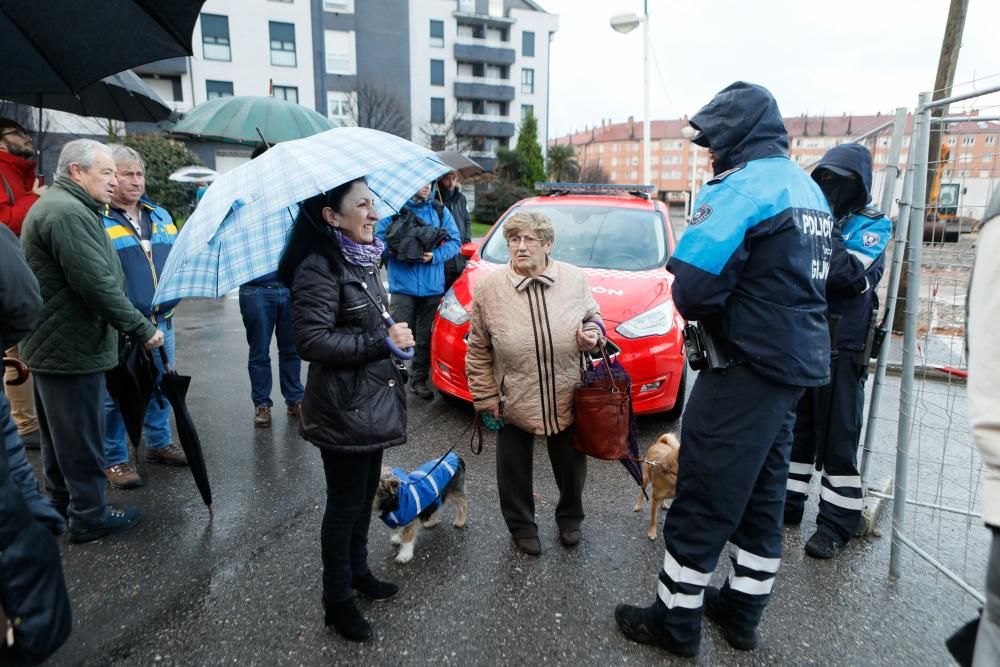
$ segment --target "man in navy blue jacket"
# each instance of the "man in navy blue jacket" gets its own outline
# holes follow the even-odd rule
[[[824,287],[829,266],[833,220],[822,192],[787,155],[787,133],[775,100],[764,87],[737,81],[718,94],[689,121],[698,132],[691,140],[709,149],[715,176],[700,192],[691,222],[667,267],[674,275],[673,300],[685,320],[697,320],[721,351],[723,358],[699,374],[683,416],[676,496],[664,523],[666,551],[654,602],[649,608],[619,605],[614,614],[621,630],[629,639],[658,646],[686,658],[698,654],[703,613],[720,625],[729,644],[745,651],[757,646],[756,628],[769,598],[781,557],[782,517],[795,406],[804,388],[828,383],[830,351]],[[722,590],[707,587],[726,541],[731,542],[732,571]]]
[[[425,224],[444,229],[448,238],[437,247],[425,252],[419,262],[404,261],[396,258],[389,248],[386,237],[394,216],[384,218],[376,224],[376,235],[387,245],[389,288],[391,294],[390,315],[397,322],[408,322],[414,333],[416,348],[411,368],[410,390],[425,401],[433,398],[433,393],[427,384],[430,367],[430,336],[436,309],[445,290],[445,263],[457,255],[461,246],[461,238],[454,218],[449,210],[431,199],[432,184],[428,184],[415,194],[404,206]]]
[[[859,144],[844,144],[828,151],[811,174],[826,196],[836,220],[833,237],[834,247],[827,284],[829,317],[835,322],[830,385],[808,389],[798,404],[784,514],[785,525],[800,524],[815,463],[822,471],[817,529],[804,548],[809,556],[825,559],[833,558],[858,528],[863,506],[861,478],[857,466],[857,449],[862,426],[864,391],[870,353],[870,334],[878,299],[875,291],[885,267],[885,250],[891,235],[891,222],[878,210],[868,207],[872,180],[872,158],[868,150]]]

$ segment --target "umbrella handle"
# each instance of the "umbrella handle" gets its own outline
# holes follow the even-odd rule
[[[390,350],[394,356],[401,360],[410,360],[414,357],[415,351],[413,347],[406,350],[401,349],[392,341],[391,336],[386,336],[385,341]],[[391,327],[396,324],[389,314],[383,310],[382,317],[387,327]]]

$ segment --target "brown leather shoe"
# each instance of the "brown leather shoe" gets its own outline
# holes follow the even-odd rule
[[[272,420],[270,407],[266,406],[256,406],[255,413],[254,422],[257,427],[270,427]]]
[[[175,466],[187,466],[188,464],[185,454],[178,446],[172,444],[163,448],[152,450],[147,450],[145,458],[147,462]]]
[[[302,407],[302,400],[296,401],[291,404],[287,406],[286,414],[289,416],[296,417],[300,416]]]
[[[120,489],[128,489],[140,487],[143,483],[135,468],[126,462],[114,465],[104,470],[106,476],[110,484],[114,487]]]
[[[516,547],[524,554],[532,556],[539,556],[541,553],[541,544],[539,538],[536,536],[529,537],[513,538]]]

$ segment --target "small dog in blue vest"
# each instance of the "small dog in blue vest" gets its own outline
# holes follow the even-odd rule
[[[415,540],[420,526],[433,529],[440,521],[439,513],[445,501],[451,501],[457,508],[457,514],[452,526],[462,528],[466,523],[468,508],[465,485],[465,461],[454,452],[450,452],[442,459],[434,458],[409,474],[398,468],[383,467],[373,506],[374,510],[392,531],[391,543],[401,546],[395,560],[401,563],[409,562],[413,558]]]

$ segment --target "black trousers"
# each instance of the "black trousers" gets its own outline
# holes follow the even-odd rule
[[[327,486],[327,501],[321,529],[321,542],[323,566],[323,596],[327,604],[341,602],[353,597],[351,578],[368,574],[367,544],[374,497],[378,486],[382,461],[382,450],[367,453],[345,454],[321,450]]]
[[[44,486],[56,509],[68,514],[70,528],[101,523],[106,519],[109,508],[107,502],[107,479],[104,472],[104,404],[106,389],[104,373],[73,376],[33,373],[35,398],[39,424]]]
[[[827,386],[808,389],[798,403],[787,489],[786,508],[801,508],[807,499],[810,481],[817,462],[822,470],[819,510],[816,529],[844,545],[857,530],[863,508],[861,480],[857,462],[857,451],[862,427],[864,406],[864,386],[867,375],[867,367],[857,364],[851,351],[843,351],[831,366],[831,383]],[[821,460],[817,460],[818,443],[825,440]]]
[[[534,537],[538,535],[535,513],[533,486],[533,452],[534,434],[507,423],[498,433],[496,452],[497,481],[501,511],[509,530],[514,538]],[[560,530],[578,529],[584,518],[582,495],[586,477],[586,457],[573,447],[573,426],[547,437],[547,449],[559,492],[559,498],[556,510],[556,523]]]
[[[769,382],[745,366],[737,366],[720,373],[700,372],[683,416],[676,496],[666,518],[663,533],[667,548],[658,581],[656,606],[665,619],[665,629],[682,644],[699,638],[703,611],[703,594],[727,541],[731,543],[732,572],[721,592],[736,624],[745,628],[755,628],[768,601],[780,560],[783,534],[783,508],[795,405],[803,388]]]
[[[406,322],[413,332],[416,344],[415,353],[411,367],[411,383],[424,383],[428,380],[430,365],[431,332],[436,310],[443,295],[437,295],[420,297],[397,293],[393,293],[390,302],[390,315],[395,322]]]

